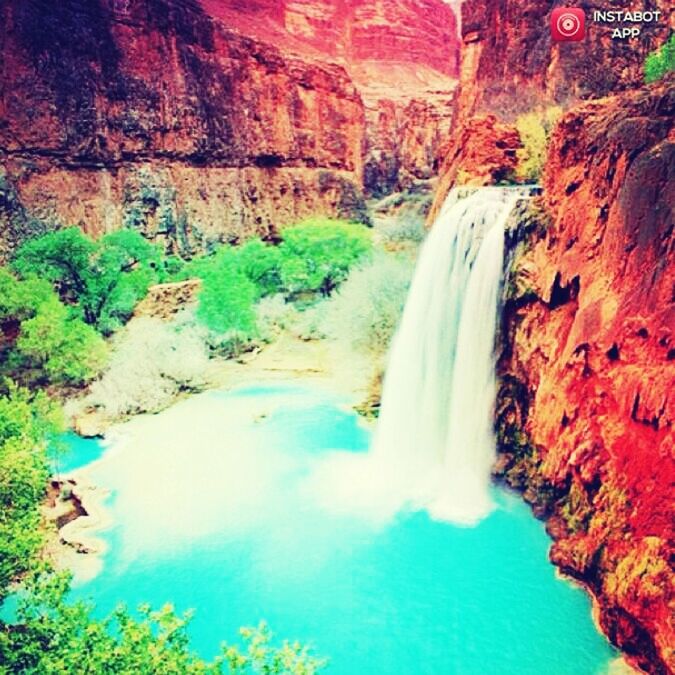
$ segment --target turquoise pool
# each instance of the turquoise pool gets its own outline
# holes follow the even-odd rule
[[[322,510],[307,488],[316,466],[329,451],[366,453],[370,434],[340,400],[318,389],[275,385],[209,393],[191,398],[158,415],[138,418],[118,430],[99,462],[90,467],[93,480],[113,491],[108,501],[115,525],[100,535],[108,544],[102,573],[92,581],[74,586],[73,595],[92,599],[103,614],[119,603],[162,605],[171,601],[179,611],[195,608],[191,629],[192,645],[207,658],[216,654],[221,640],[235,641],[238,627],[265,619],[277,636],[311,643],[317,653],[330,659],[327,674],[425,675],[579,675],[604,673],[616,654],[592,624],[589,600],[583,591],[557,578],[546,557],[549,542],[543,528],[518,497],[495,490],[496,509],[476,527],[464,528],[430,520],[425,513],[401,513],[385,522],[375,522],[352,511]],[[68,437],[75,454],[60,460],[71,469],[97,454],[98,443]]]

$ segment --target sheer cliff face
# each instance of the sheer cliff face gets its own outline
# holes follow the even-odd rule
[[[669,555],[675,534],[673,515],[675,391],[675,244],[672,209],[675,202],[675,136],[671,125],[675,111],[675,79],[668,82],[587,104],[568,112],[554,134],[546,170],[543,217],[517,249],[504,325],[505,347],[500,364],[502,386],[498,408],[498,425],[504,453],[497,470],[549,519],[549,531],[556,540],[550,558],[564,570],[588,584],[600,602],[600,623],[611,639],[648,672],[663,673],[675,671],[674,636],[671,620],[673,576]]]
[[[596,98],[641,84],[643,76],[642,67],[646,54],[665,41],[670,31],[668,20],[671,4],[665,0],[642,0],[629,4],[632,11],[661,9],[662,22],[645,28],[639,38],[628,41],[611,39],[611,26],[594,24],[590,19],[592,10],[613,8],[606,2],[581,2],[587,13],[587,36],[583,42],[554,44],[550,38],[549,23],[553,3],[541,0],[465,0],[462,6],[462,55],[461,78],[463,111],[495,112],[504,116],[525,110],[542,101],[568,103],[576,99]],[[625,3],[613,3],[617,9],[626,9]]]
[[[427,67],[452,77],[457,76],[459,49],[455,16],[450,7],[440,0],[354,0],[318,0],[311,2],[300,0],[286,0],[285,25],[289,33],[301,38],[321,51],[344,57],[346,61],[355,64],[365,61],[385,63],[394,62],[413,64],[418,68]]]
[[[189,3],[141,2],[125,3],[123,13],[115,14],[98,2],[58,4],[35,0],[28,2],[4,1],[1,6],[3,73],[0,86],[0,140],[4,190],[25,210],[24,222],[14,213],[4,234],[6,248],[32,228],[47,227],[53,222],[78,225],[93,235],[125,225],[141,228],[149,236],[167,238],[172,246],[187,251],[256,232],[265,234],[275,227],[315,212],[359,217],[364,111],[360,97],[342,68],[286,56],[273,46],[230,32]]]
[[[338,45],[317,29],[307,40],[298,30],[298,5],[304,9],[308,26],[323,13],[322,3],[294,3],[281,0],[229,1],[93,0],[55,3],[44,0],[0,0],[0,185],[1,257],[28,234],[60,224],[74,224],[95,235],[128,224],[185,252],[258,233],[264,235],[285,224],[315,213],[363,219],[363,182],[366,153],[382,147],[367,114],[363,92],[356,87],[343,54],[409,64],[419,56],[412,3],[383,3],[381,13],[363,12],[366,3],[335,2],[329,9],[341,19],[340,65],[316,46]],[[418,123],[433,122],[440,128],[431,134],[405,115],[413,95],[397,108],[397,129],[406,134],[401,152],[395,147],[396,173],[384,189],[397,187],[400,172],[426,176],[433,173],[434,144],[448,128],[450,114],[439,121],[433,110]],[[436,30],[442,49],[432,42],[425,58],[439,78],[456,66],[444,41],[446,28]],[[369,26],[376,38],[367,41],[362,26]],[[398,5],[404,10],[398,19],[391,13]],[[431,5],[445,7],[440,0],[425,0]],[[372,74],[368,69],[358,72],[367,80]]]
[[[247,24],[245,30],[264,35],[276,25],[278,38],[291,50],[342,63],[353,80],[363,100],[366,112],[366,123],[364,187],[369,194],[380,195],[409,186],[414,180],[431,178],[436,174],[439,160],[438,151],[451,126],[454,109],[454,93],[459,64],[459,41],[456,18],[450,6],[440,0],[301,0],[280,0],[266,10],[255,9],[256,22]],[[204,0],[210,8],[219,0]],[[231,15],[228,21],[242,21]],[[229,5],[234,6],[237,0],[230,0]]]

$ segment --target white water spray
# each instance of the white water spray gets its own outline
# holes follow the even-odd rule
[[[415,508],[426,508],[434,518],[469,524],[477,521],[492,509],[489,493],[490,471],[495,458],[495,441],[493,433],[493,407],[496,393],[494,350],[503,262],[504,224],[522,192],[506,188],[483,188],[466,198],[459,200],[457,190],[450,194],[421,251],[400,327],[393,343],[384,385],[380,417],[371,454],[376,466],[384,467],[392,489],[405,492],[405,500]]]

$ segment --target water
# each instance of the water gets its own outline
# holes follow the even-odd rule
[[[461,200],[456,190],[450,194],[421,251],[400,327],[393,342],[384,385],[380,418],[374,442],[373,459],[387,475],[387,485],[398,485],[403,498],[418,508],[425,508],[436,518],[472,525],[492,509],[490,494],[490,471],[495,459],[495,443],[493,433],[493,407],[495,398],[494,349],[499,297],[503,265],[504,225],[517,200],[524,195],[521,191],[505,188],[484,188]]]
[[[100,458],[104,451],[104,443],[98,439],[86,439],[70,431],[61,437],[60,441],[53,446],[48,453],[48,459],[51,470],[55,475],[70,473]]]
[[[137,418],[119,429],[100,462],[91,465],[91,478],[114,493],[108,503],[115,525],[102,535],[109,547],[102,572],[95,580],[75,586],[74,596],[93,598],[101,615],[123,600],[132,608],[145,601],[157,607],[172,601],[178,610],[197,609],[191,628],[192,645],[206,657],[214,656],[222,639],[235,640],[238,627],[266,619],[278,636],[313,643],[317,652],[330,658],[328,673],[335,675],[483,674],[518,675],[585,675],[605,672],[613,651],[593,627],[587,595],[557,578],[546,554],[549,543],[541,525],[517,497],[494,492],[499,507],[472,529],[431,520],[425,512],[404,512],[383,524],[351,509],[324,508],[316,492],[323,482],[323,461],[337,451],[359,458],[368,456],[369,432],[339,400],[319,390],[280,385],[198,395],[156,416]]]

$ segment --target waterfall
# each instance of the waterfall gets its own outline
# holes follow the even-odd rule
[[[405,493],[405,500],[415,508],[426,508],[434,518],[469,524],[486,515],[492,508],[489,494],[490,470],[495,458],[495,440],[493,434],[493,408],[496,394],[494,350],[504,253],[504,225],[517,200],[524,195],[519,189],[490,187],[480,189],[462,200],[457,190],[450,193],[422,248],[400,326],[392,344],[384,385],[380,415],[371,452],[374,465],[384,469],[391,488]]]

